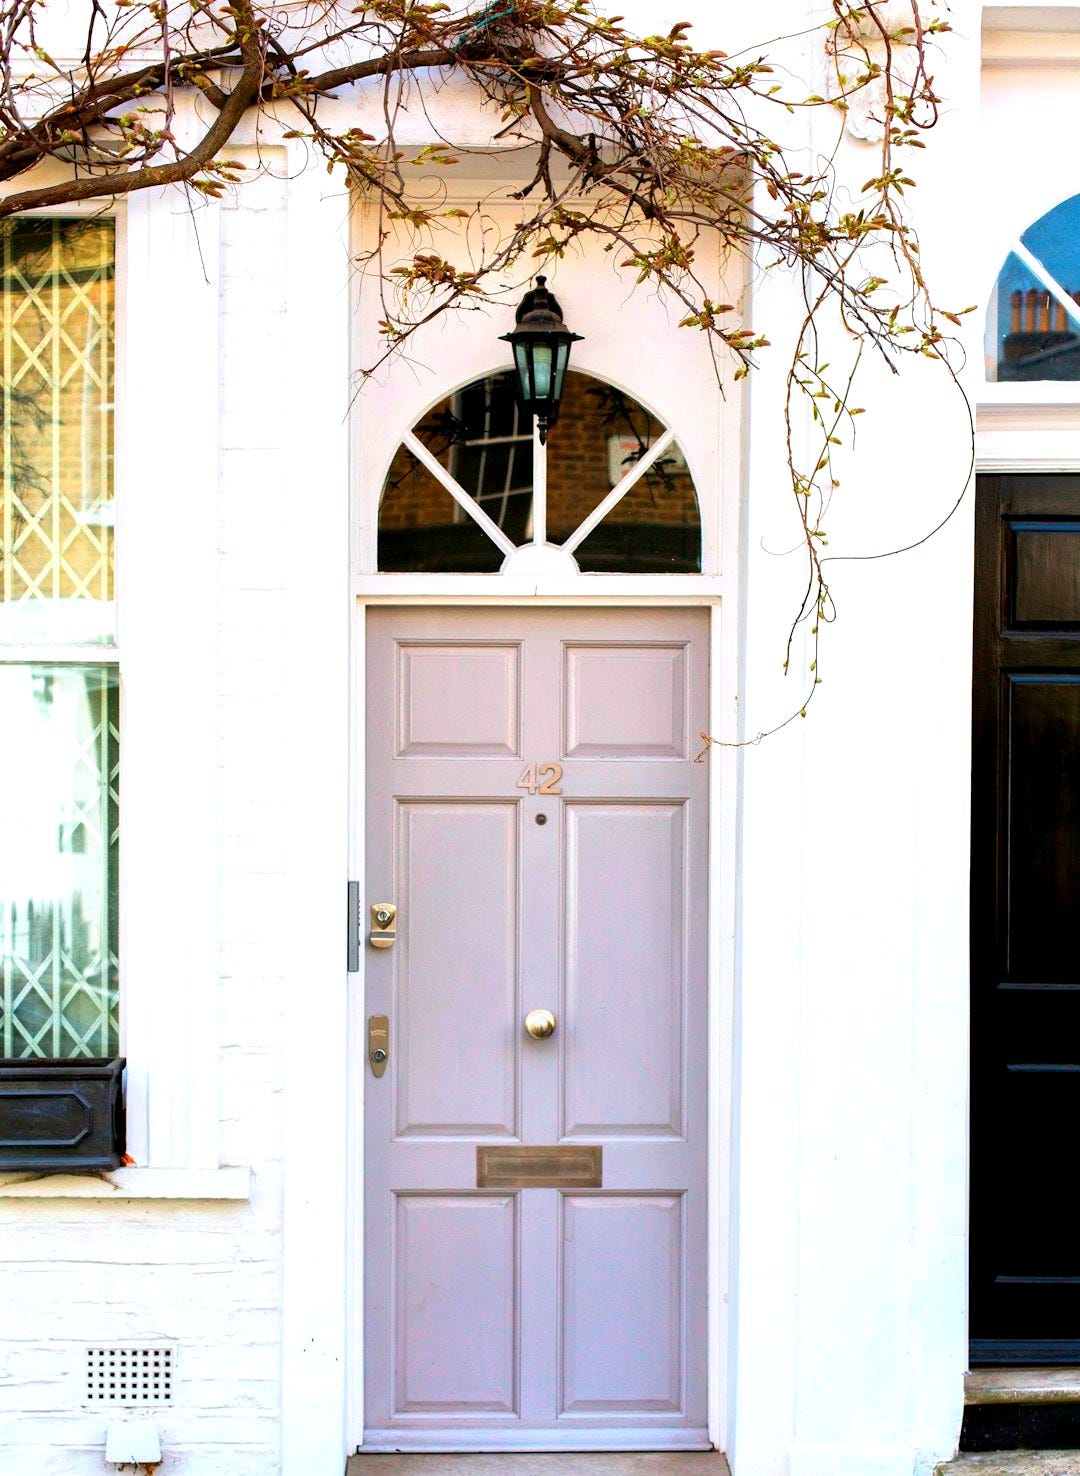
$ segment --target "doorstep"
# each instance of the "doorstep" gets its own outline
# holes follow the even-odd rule
[[[355,1455],[348,1462],[346,1476],[731,1476],[725,1457],[718,1453],[672,1453],[610,1453],[401,1455],[397,1454]]]
[[[1080,1403],[1080,1368],[998,1368],[980,1369],[965,1375],[965,1405],[1012,1404]]]
[[[1080,1476],[1080,1451],[1011,1451],[961,1455],[949,1462],[935,1467],[935,1476]]]

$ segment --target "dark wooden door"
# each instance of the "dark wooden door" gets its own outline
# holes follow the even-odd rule
[[[1014,475],[982,477],[978,488],[975,598],[972,868],[972,1011],[971,1354],[973,1363],[1080,1363],[1080,739],[1080,475]]]

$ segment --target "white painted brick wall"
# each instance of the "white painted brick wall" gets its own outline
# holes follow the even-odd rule
[[[218,712],[194,713],[183,704],[184,671],[176,671],[177,721],[217,724],[219,757],[220,975],[218,1019],[204,1022],[220,1041],[220,1151],[222,1165],[251,1165],[254,1191],[248,1204],[0,1200],[0,1476],[87,1476],[104,1471],[104,1413],[81,1409],[85,1345],[114,1340],[167,1340],[179,1344],[174,1406],[153,1415],[163,1431],[164,1472],[196,1476],[273,1476],[279,1469],[281,1219],[282,931],[304,923],[290,914],[284,893],[281,814],[286,767],[281,722],[286,695],[282,646],[286,560],[318,557],[317,496],[308,508],[287,508],[283,488],[282,432],[285,187],[249,152],[249,181],[223,207],[221,241],[220,431]],[[280,152],[262,156],[282,174]]]

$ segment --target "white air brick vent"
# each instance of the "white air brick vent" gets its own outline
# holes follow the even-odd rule
[[[171,1404],[173,1400],[175,1349],[168,1345],[121,1345],[105,1346],[93,1345],[86,1349],[86,1403],[93,1405],[132,1406],[155,1406]]]

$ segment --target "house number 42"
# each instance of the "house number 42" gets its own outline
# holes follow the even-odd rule
[[[530,795],[560,795],[562,791],[559,785],[562,775],[562,768],[558,763],[549,762],[538,765],[532,764],[524,769],[517,782],[517,787],[527,790]]]

